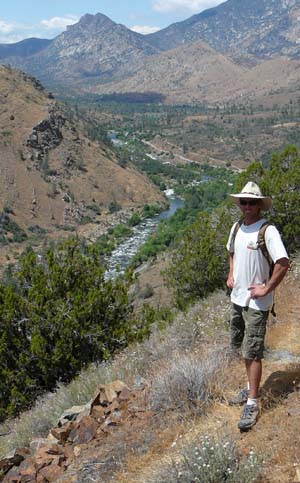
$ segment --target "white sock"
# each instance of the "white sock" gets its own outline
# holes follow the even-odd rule
[[[250,384],[248,380],[247,385],[248,392],[250,389]]]
[[[256,405],[258,404],[257,399],[251,398],[248,397],[247,401],[247,405]]]

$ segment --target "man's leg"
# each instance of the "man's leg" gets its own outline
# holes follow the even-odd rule
[[[257,399],[259,395],[259,388],[261,380],[262,374],[262,362],[261,360],[257,360],[245,359],[245,362],[248,380],[250,386],[249,391],[249,398],[253,399]]]
[[[243,308],[233,303],[232,307],[232,311],[230,325],[230,346],[233,351],[237,351],[241,348],[243,341],[245,329],[245,325],[244,320],[242,314]]]
[[[245,360],[246,369],[249,383],[249,393],[247,402],[244,407],[238,424],[239,430],[248,430],[256,423],[259,413],[259,408],[257,400],[259,392],[259,386],[261,381],[262,371],[262,362],[264,346],[264,341],[266,329],[266,324],[269,312],[256,310],[249,308],[244,308],[243,315],[245,322],[245,334],[243,342],[243,356]]]

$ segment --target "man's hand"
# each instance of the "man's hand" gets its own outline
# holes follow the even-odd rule
[[[232,275],[229,275],[227,280],[226,283],[228,288],[232,289],[234,285],[234,280]]]
[[[251,298],[254,299],[255,299],[266,296],[268,292],[268,288],[267,290],[266,285],[264,282],[264,284],[256,285],[252,285],[248,287],[248,289],[250,292]]]
[[[255,299],[261,297],[265,296],[276,288],[283,278],[287,271],[289,267],[289,259],[283,258],[276,261],[271,279],[266,284],[264,283],[260,285],[252,285],[247,288],[250,292],[251,298]]]

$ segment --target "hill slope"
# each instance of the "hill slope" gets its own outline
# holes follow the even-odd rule
[[[161,49],[167,50],[181,44],[202,40],[206,42],[218,51],[231,56],[252,55],[265,58],[276,55],[286,55],[292,57],[299,57],[300,50],[298,39],[300,4],[299,0],[229,0],[217,6],[195,15],[184,21],[173,24],[163,30],[147,35],[147,40]]]
[[[70,422],[54,431],[48,440],[36,438],[26,462],[19,467],[14,467],[4,481],[10,481],[9,476],[16,476],[20,470],[35,476],[38,470],[52,474],[52,481],[63,483],[94,481],[104,483],[114,482],[123,483],[163,483],[172,481],[172,469],[185,448],[187,461],[200,438],[235,445],[243,456],[250,455],[250,450],[264,459],[259,480],[268,483],[287,483],[298,480],[295,474],[298,470],[299,410],[299,340],[300,310],[299,299],[295,286],[299,285],[299,255],[293,264],[293,269],[282,283],[276,296],[277,320],[270,319],[267,334],[267,349],[262,384],[265,394],[262,400],[262,413],[255,427],[250,432],[240,433],[237,428],[241,408],[229,406],[227,402],[245,383],[245,370],[243,361],[237,358],[223,360],[228,342],[228,318],[230,311],[229,299],[224,292],[216,293],[178,317],[166,331],[153,333],[149,340],[121,353],[112,362],[89,368],[67,387],[60,386],[55,394],[50,394],[34,408],[6,426],[11,431],[0,440],[0,453],[3,457],[5,442],[11,450],[14,442],[25,445],[24,436],[31,441],[32,435],[45,437],[51,419],[56,422],[64,409],[78,403],[85,404],[97,387],[97,398],[92,398],[95,407],[90,418],[85,416],[88,406],[82,407],[81,421],[70,435]],[[212,347],[224,363],[210,380],[215,397],[204,410],[197,412],[195,406],[187,407],[187,400],[179,398],[203,370],[202,362]],[[100,391],[104,391],[106,386],[98,386],[121,376],[125,383],[136,389],[109,403],[119,382],[112,384],[102,401],[104,407],[97,406]],[[152,389],[161,380],[160,391],[156,390],[156,397],[175,402],[174,407],[152,410],[153,396]],[[216,464],[218,456],[208,451],[211,466]],[[234,460],[227,460],[225,469],[235,467]],[[233,481],[252,481],[251,468],[247,479],[238,478]],[[74,414],[78,406],[64,414]],[[193,481],[178,477],[179,482]],[[168,393],[167,386],[174,389],[174,393]],[[40,466],[32,465],[35,457]],[[193,361],[198,369],[191,370]]]
[[[1,151],[0,206],[2,211],[5,206],[11,213],[11,217],[23,228],[36,225],[51,231],[70,226],[76,227],[86,217],[95,218],[95,212],[87,207],[93,206],[106,213],[109,203],[114,202],[124,207],[136,207],[149,202],[162,200],[161,193],[155,188],[140,174],[130,167],[125,169],[119,166],[112,153],[106,145],[90,141],[85,135],[85,126],[67,109],[53,99],[38,81],[22,73],[8,68],[0,67],[0,86],[1,96],[0,119],[0,147]]]

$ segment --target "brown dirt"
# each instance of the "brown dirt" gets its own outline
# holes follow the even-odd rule
[[[129,165],[125,170],[116,161],[112,152],[104,144],[90,141],[85,135],[86,127],[82,121],[78,120],[75,125],[67,108],[48,97],[47,91],[36,88],[36,83],[17,71],[0,66],[0,148],[1,152],[0,201],[0,211],[7,205],[11,210],[10,218],[25,230],[32,226],[39,226],[58,236],[64,236],[63,229],[72,226],[82,228],[82,216],[93,220],[94,230],[106,222],[89,207],[94,205],[100,209],[103,216],[107,214],[109,204],[114,201],[123,208],[139,210],[145,203],[164,202],[162,194],[147,178]],[[43,120],[48,119],[50,109],[57,117],[62,116],[66,121],[60,128],[62,139],[56,138],[57,144],[39,139],[39,149],[50,145],[47,156],[33,146],[29,147],[27,142],[34,128]]]

